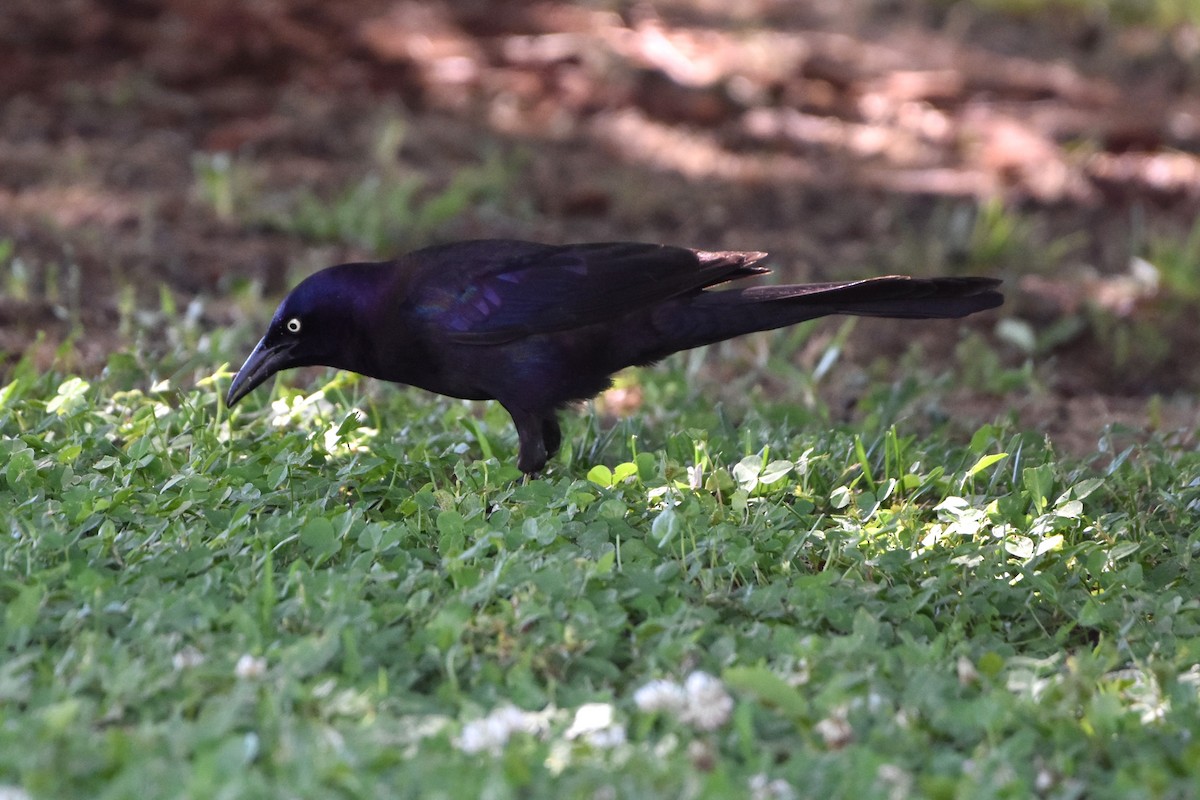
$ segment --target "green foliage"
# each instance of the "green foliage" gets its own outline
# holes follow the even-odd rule
[[[1032,271],[1050,271],[1060,266],[1065,259],[1085,243],[1085,238],[1079,233],[1054,238],[1046,229],[1045,220],[1035,215],[1015,209],[1001,197],[993,197],[983,202],[949,202],[937,207],[932,223],[935,236],[919,235],[907,247],[919,248],[916,253],[904,255],[910,264],[915,255],[917,263],[945,264],[944,269],[1003,271],[1023,274]]]
[[[197,154],[193,160],[194,194],[223,221],[274,229],[320,243],[338,243],[362,248],[377,255],[393,255],[431,240],[457,218],[482,206],[499,204],[520,165],[518,156],[496,152],[487,155],[479,164],[459,170],[446,181],[440,181],[423,172],[401,168],[394,159],[406,131],[401,119],[389,119],[382,124],[370,153],[372,166],[367,175],[331,193],[307,188],[280,193],[266,191],[264,166],[247,157],[225,153]],[[0,239],[0,262],[5,261],[4,241]]]
[[[431,189],[426,178],[419,175],[394,175],[391,170],[369,175],[331,199],[326,200],[309,191],[300,192],[290,210],[270,219],[269,223],[284,231],[322,242],[338,242],[358,246],[379,254],[400,252],[424,241],[475,204],[498,199],[510,182],[511,165],[494,155],[480,166],[459,171],[443,189]]]
[[[1053,14],[1072,13],[1110,20],[1122,25],[1146,25],[1166,29],[1185,24],[1200,25],[1200,7],[1192,0],[969,0],[969,4],[978,8],[1040,19]]]
[[[1122,453],[1100,472],[1057,461],[1038,438],[988,426],[959,448],[891,428],[801,428],[745,408],[737,425],[721,421],[680,371],[651,374],[645,390],[677,400],[653,426],[628,425],[588,447],[592,420],[568,420],[569,457],[529,483],[513,467],[516,441],[502,410],[399,391],[362,395],[363,383],[340,374],[315,393],[253,394],[231,419],[217,399],[228,372],[182,389],[122,357],[96,382],[20,369],[0,394],[0,500],[6,517],[0,555],[0,783],[55,797],[259,796],[590,797],[611,787],[618,796],[827,796],[1184,796],[1200,761],[1197,691],[1200,680],[1200,576],[1194,564],[1200,457],[1155,446]],[[679,680],[696,668],[720,677],[729,713],[701,719],[652,710],[634,695],[653,678]],[[505,741],[469,745],[508,717],[520,722]],[[605,711],[612,726],[590,734],[581,720],[588,709]]]
[[[1151,237],[1147,245],[1147,260],[1158,273],[1168,297],[1181,304],[1187,304],[1192,307],[1200,300],[1200,220],[1196,220],[1186,235],[1160,235]]]
[[[82,274],[79,266],[72,261],[65,263],[27,259],[19,254],[13,239],[0,238],[0,295],[15,302],[39,302],[49,304],[60,318],[70,321],[73,328],[78,326],[83,305]]]
[[[213,209],[219,219],[226,221],[233,220],[236,215],[247,213],[253,205],[254,186],[250,169],[244,161],[232,158],[226,151],[209,154],[195,154],[192,163],[195,182],[194,192]]]

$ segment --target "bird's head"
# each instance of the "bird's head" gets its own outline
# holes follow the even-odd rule
[[[366,307],[375,295],[382,264],[343,264],[322,270],[306,278],[282,301],[263,336],[237,373],[227,393],[226,404],[230,407],[277,372],[291,368],[307,366],[327,366],[357,371],[361,338],[358,334]]]

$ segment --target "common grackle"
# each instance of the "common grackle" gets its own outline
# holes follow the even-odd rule
[[[620,368],[653,363],[671,353],[831,314],[911,318],[953,318],[1001,305],[998,280],[974,277],[922,278],[888,276],[856,281],[800,285],[774,285],[711,291],[718,284],[765,273],[762,252],[710,252],[653,244],[603,243],[558,246],[511,240],[477,240],[427,248],[388,262],[342,264],[322,270],[305,279],[282,301],[265,334],[232,381],[226,401],[230,407],[273,374],[287,368],[317,365],[331,366],[460,398],[498,400],[513,417],[519,437],[518,467],[528,475],[540,471],[562,443],[557,409],[601,392]]]

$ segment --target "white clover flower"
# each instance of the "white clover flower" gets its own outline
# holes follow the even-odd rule
[[[751,777],[749,781],[750,795],[753,800],[794,800],[796,793],[794,787],[787,781],[781,778],[770,780],[767,775],[760,773]]]
[[[626,742],[626,731],[624,725],[616,724],[602,730],[593,732],[587,735],[586,740],[592,747],[599,749],[611,749],[620,746]]]
[[[694,671],[687,678],[684,685],[686,700],[685,708],[681,718],[696,729],[707,731],[714,730],[725,724],[731,716],[734,704],[723,684],[718,678],[701,671]]]
[[[702,772],[710,772],[715,768],[718,756],[717,752],[712,742],[707,738],[693,738],[687,743],[686,752],[689,760],[694,768]]]
[[[976,667],[971,660],[964,656],[960,656],[956,663],[956,671],[958,680],[961,686],[966,686],[978,683],[980,679],[980,675]]]
[[[683,687],[673,681],[662,679],[657,679],[649,682],[638,689],[634,694],[634,701],[639,710],[645,713],[668,712],[677,716],[681,715],[687,704],[687,696]]]
[[[698,730],[709,731],[724,725],[730,718],[734,704],[720,679],[701,671],[695,671],[689,675],[682,686],[670,680],[654,680],[640,687],[634,694],[634,701],[639,710],[645,713],[668,712],[683,722]]]
[[[504,747],[511,733],[510,729],[491,716],[465,723],[456,743],[459,749],[466,753],[471,754],[487,751],[497,753]]]
[[[625,743],[625,726],[615,722],[613,705],[606,703],[590,703],[582,706],[577,710],[571,725],[565,733],[566,738],[572,740],[581,738],[593,747],[602,748],[610,748]]]
[[[238,660],[235,667],[235,675],[240,679],[256,679],[262,677],[265,673],[267,666],[267,660],[263,657],[258,657],[248,654],[243,654]]]
[[[573,739],[590,732],[603,729],[613,724],[614,716],[614,710],[611,704],[605,703],[588,703],[579,707],[576,712],[572,723],[565,734],[566,738]]]
[[[22,787],[11,785],[0,785],[0,800],[32,800],[31,795]]]
[[[189,645],[183,648],[172,656],[172,665],[175,670],[180,671],[197,667],[204,663],[205,659],[205,655],[195,648]]]
[[[814,729],[822,738],[827,746],[834,749],[839,749],[850,743],[853,738],[853,730],[846,717],[844,709],[837,709],[829,716],[815,725]]]
[[[913,780],[909,773],[897,765],[884,763],[878,767],[877,774],[877,783],[887,790],[886,797],[890,800],[903,800],[911,796]]]
[[[507,743],[512,734],[520,732],[535,733],[540,729],[542,724],[537,715],[525,712],[510,705],[506,705],[495,709],[485,717],[466,723],[456,743],[459,749],[469,754],[487,751],[497,755]]]

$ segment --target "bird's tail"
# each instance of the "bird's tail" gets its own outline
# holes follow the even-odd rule
[[[795,313],[817,312],[813,316],[836,314],[922,319],[929,318],[957,318],[1001,305],[1003,297],[995,288],[1002,282],[997,279],[973,277],[916,278],[905,276],[884,276],[852,282],[785,286],[761,286],[739,290],[742,296],[734,303],[759,305],[769,315],[776,314],[785,321]],[[705,293],[698,298],[698,302],[719,304],[718,293]]]
[[[916,278],[904,276],[884,276],[858,281],[820,284],[767,286],[721,291],[706,291],[690,297],[667,312],[668,319],[658,320],[664,329],[673,329],[676,338],[673,351],[709,344],[755,331],[769,330],[828,315],[849,315],[915,319],[958,318],[1002,305],[998,279],[970,277]]]

